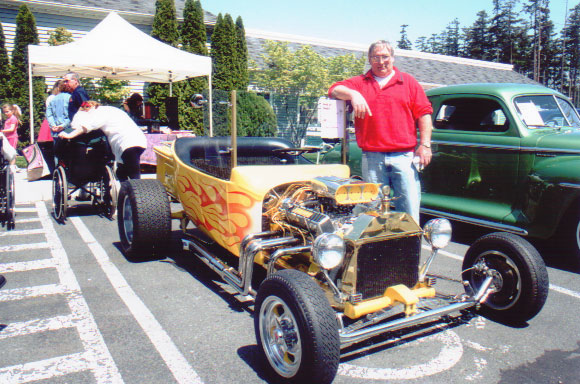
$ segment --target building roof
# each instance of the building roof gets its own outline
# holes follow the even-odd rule
[[[146,19],[152,19],[155,13],[156,0],[55,0],[51,1],[37,0],[3,0],[3,6],[13,6],[18,7],[23,4],[25,4],[34,11],[41,12],[54,13],[55,8],[60,8],[59,14],[64,15],[71,15],[78,16],[81,11],[84,17],[103,19],[110,11],[114,11],[131,21],[136,21]],[[178,19],[182,18],[185,0],[174,0],[176,8],[176,15]],[[214,25],[216,21],[216,16],[209,12],[204,11],[204,20],[207,25]]]

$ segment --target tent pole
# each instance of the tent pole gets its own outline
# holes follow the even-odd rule
[[[213,115],[212,111],[213,105],[212,84],[212,80],[211,73],[208,77],[209,93],[209,109],[208,113],[209,117],[209,136],[213,138]]]
[[[172,97],[172,82],[170,79],[169,84],[169,96]]]
[[[30,143],[34,145],[34,131],[33,110],[33,96],[32,75],[32,66],[30,61],[29,59],[28,66],[29,90],[29,114],[30,136]]]

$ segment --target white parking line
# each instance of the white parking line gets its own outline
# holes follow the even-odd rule
[[[163,359],[175,378],[180,383],[202,383],[201,379],[175,345],[169,336],[154,316],[138,296],[131,288],[121,273],[117,268],[110,260],[106,252],[103,248],[96,240],[80,218],[72,216],[71,221],[76,228],[80,235],[91,251],[117,293],[126,305],[134,317],[153,344]]]
[[[97,383],[124,383],[83,296],[78,283],[69,263],[67,255],[55,231],[44,202],[36,202],[36,212],[40,218],[31,221],[40,221],[43,233],[46,237],[47,243],[28,244],[0,247],[0,252],[19,251],[25,252],[35,249],[45,248],[50,250],[51,258],[31,261],[0,264],[0,272],[18,272],[54,268],[59,276],[59,283],[19,288],[0,291],[0,302],[18,301],[28,298],[44,297],[50,295],[61,295],[65,298],[71,313],[65,316],[61,315],[45,319],[38,319],[9,324],[0,335],[2,339],[67,328],[75,328],[83,347],[83,352],[0,368],[0,383],[8,382],[12,383],[45,380],[77,372],[91,370]]]
[[[580,299],[580,292],[578,292],[562,287],[553,284],[549,284],[549,289],[562,294],[570,296],[577,299]],[[439,250],[439,254],[459,261],[463,261],[463,257],[443,250]],[[431,249],[429,246],[423,245],[422,248],[430,251]]]

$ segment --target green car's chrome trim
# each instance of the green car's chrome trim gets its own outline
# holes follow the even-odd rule
[[[506,150],[526,152],[542,153],[565,154],[580,154],[580,150],[570,149],[545,148],[513,146],[507,145],[485,144],[477,143],[444,141],[432,140],[432,144],[451,146],[457,146],[473,148],[499,149]]]
[[[528,231],[524,229],[517,227],[498,223],[490,221],[472,218],[467,217],[463,216],[425,208],[421,208],[420,211],[421,213],[440,217],[444,217],[452,220],[473,224],[484,227],[509,232],[520,235],[524,236],[528,236]]]
[[[558,185],[562,187],[578,189],[580,189],[580,184],[566,183],[559,183]]]

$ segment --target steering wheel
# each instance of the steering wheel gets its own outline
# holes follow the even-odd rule
[[[278,155],[279,154],[288,154],[293,156],[297,156],[302,154],[305,153],[312,153],[318,151],[318,148],[314,147],[308,148],[305,147],[301,148],[284,148],[274,149],[273,152]]]

